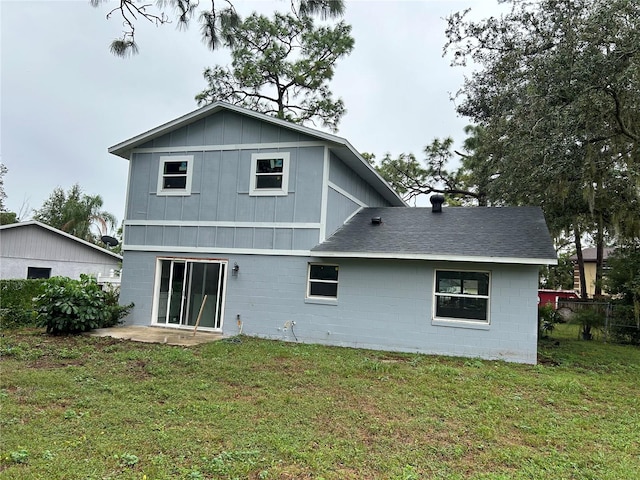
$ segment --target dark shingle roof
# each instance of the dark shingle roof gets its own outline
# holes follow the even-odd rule
[[[556,254],[541,208],[535,207],[445,207],[441,213],[432,213],[431,208],[384,207],[363,209],[325,241],[312,249],[312,253],[318,256],[394,258],[410,258],[456,260],[490,261],[504,263],[519,263],[544,264],[556,262]],[[372,223],[372,217],[381,217],[382,223],[378,225]]]
[[[597,262],[597,248],[593,247],[591,248],[586,248],[582,250],[583,260],[586,262]],[[603,249],[603,258],[606,260],[611,253],[616,249],[608,247]],[[575,254],[570,257],[570,260],[575,261],[578,259],[577,254]]]

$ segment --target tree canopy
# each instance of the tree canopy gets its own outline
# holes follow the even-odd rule
[[[457,111],[483,127],[485,149],[490,150],[492,167],[495,179],[491,184],[491,195],[516,203],[574,200],[582,197],[580,208],[586,213],[595,211],[599,190],[610,187],[612,193],[624,187],[637,186],[639,170],[640,100],[640,4],[627,0],[543,0],[539,2],[507,1],[513,5],[511,12],[500,18],[491,18],[476,22],[464,19],[467,11],[449,16],[445,51],[453,53],[454,64],[465,64],[470,60],[482,67],[466,80],[458,95],[460,101]]]
[[[448,17],[446,52],[453,54],[453,65],[464,65],[471,61],[480,68],[466,79],[457,96],[459,113],[469,118],[484,130],[483,144],[489,181],[487,185],[487,197],[512,204],[535,204],[543,206],[553,231],[573,230],[578,251],[580,239],[585,232],[593,234],[599,251],[600,274],[602,263],[602,249],[606,236],[621,238],[638,237],[640,227],[640,3],[629,0],[543,0],[536,2],[504,0],[512,9],[499,18],[493,17],[478,21],[467,20],[467,10]]]
[[[233,26],[239,22],[240,18],[231,0],[211,0],[207,2],[199,0],[158,0],[154,2],[144,3],[137,0],[116,0],[116,6],[107,13],[106,19],[119,19],[123,24],[123,35],[113,40],[110,46],[110,50],[114,55],[122,57],[138,53],[139,49],[136,39],[135,32],[136,26],[139,21],[146,21],[159,26],[176,21],[178,28],[188,29],[195,17],[200,27],[203,42],[212,50],[232,44],[233,38],[226,35],[228,28]],[[331,17],[341,17],[344,11],[344,0],[291,0],[291,9],[300,16],[319,16],[324,19]],[[94,7],[98,7],[109,2],[111,0],[90,0],[90,4]]]
[[[4,187],[4,177],[8,170],[4,164],[0,163],[0,212],[6,212],[5,200],[7,196]]]
[[[221,100],[298,123],[318,123],[336,132],[338,123],[345,112],[342,99],[334,99],[328,85],[333,76],[336,62],[351,52],[354,45],[350,26],[342,22],[332,25],[317,25],[312,18],[291,13],[285,14],[276,12],[272,18],[255,13],[245,19],[234,24],[224,26],[221,31],[224,36],[233,40],[231,51],[232,62],[230,67],[216,66],[205,70],[204,75],[209,87],[195,97],[199,105]]]
[[[608,265],[610,269],[607,276],[607,288],[609,292],[617,297],[618,301],[633,307],[633,315],[636,325],[640,328],[640,241],[636,241],[625,245],[616,249],[608,259]]]
[[[18,222],[17,214],[13,212],[8,211],[5,204],[5,200],[7,197],[4,187],[4,175],[8,172],[8,168],[4,164],[0,163],[0,225],[4,225]]]
[[[88,195],[83,193],[79,185],[75,184],[66,192],[60,187],[55,188],[49,197],[43,204],[41,208],[34,211],[34,219],[87,241],[97,244],[101,244],[100,240],[101,236],[108,233],[116,227],[116,219],[114,215],[102,209],[103,201],[100,195]],[[97,227],[99,233],[95,233],[94,227]]]

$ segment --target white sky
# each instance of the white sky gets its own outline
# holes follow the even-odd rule
[[[87,194],[101,194],[105,209],[123,220],[128,162],[107,153],[107,148],[198,108],[193,97],[206,86],[202,73],[206,66],[228,63],[225,51],[211,52],[202,44],[196,22],[188,31],[177,31],[175,24],[157,27],[139,22],[135,34],[141,53],[126,59],[114,57],[107,48],[122,29],[119,19],[105,20],[109,5],[93,9],[87,0],[63,1],[0,1],[1,71],[0,161],[10,169],[5,177],[6,207],[24,215],[26,207],[39,208],[57,185],[66,190],[77,182]],[[422,159],[422,150],[433,138],[451,136],[461,143],[466,120],[458,117],[449,96],[462,85],[464,71],[449,66],[449,59],[442,57],[446,15],[470,7],[475,18],[498,13],[497,0],[442,0],[388,1],[348,0],[344,20],[352,25],[356,45],[352,54],[338,63],[331,87],[335,97],[342,97],[348,110],[341,123],[338,135],[347,139],[357,150],[375,153],[378,159],[388,152],[393,155],[412,152]],[[236,7],[243,16],[254,10],[266,13],[289,7],[289,0],[276,2],[235,0]]]

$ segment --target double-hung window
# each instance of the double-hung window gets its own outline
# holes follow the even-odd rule
[[[157,191],[157,195],[191,195],[191,190],[193,163],[193,156],[168,156],[166,157],[160,157],[160,164]]]
[[[489,323],[489,302],[490,272],[436,270],[435,277],[434,307],[436,319],[470,321],[474,322]]]
[[[290,155],[288,152],[277,152],[273,153],[256,153],[252,155],[252,162],[250,191],[250,195],[257,196],[282,196],[288,194],[288,182]]]
[[[314,264],[309,264],[308,277],[307,298],[330,299],[337,300],[338,286],[338,272],[339,270],[337,265],[319,264]]]

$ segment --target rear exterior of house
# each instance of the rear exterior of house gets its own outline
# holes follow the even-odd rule
[[[126,210],[121,302],[136,304],[127,323],[193,329],[198,320],[200,329],[221,332],[228,336],[240,333],[268,338],[378,349],[502,359],[535,364],[538,263],[550,260],[548,255],[497,259],[488,256],[417,251],[376,252],[369,246],[357,248],[371,233],[363,230],[351,235],[348,226],[361,222],[378,207],[389,220],[410,210],[346,140],[223,103],[215,103],[112,147],[110,152],[129,160],[129,181]],[[333,239],[344,231],[355,248],[335,251]],[[431,209],[418,209],[422,219],[432,219]],[[416,218],[402,218],[403,224],[420,221]],[[403,236],[403,231],[391,232],[391,236]],[[384,220],[383,228],[394,223]]]

